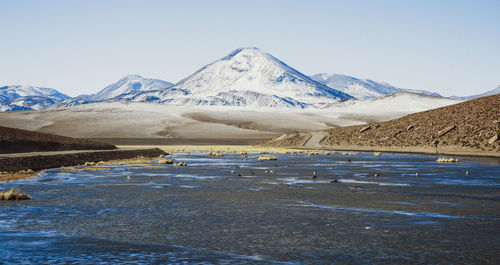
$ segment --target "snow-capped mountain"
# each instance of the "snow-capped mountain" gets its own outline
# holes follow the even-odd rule
[[[56,100],[64,100],[70,98],[70,97],[62,93],[61,93],[54,89],[48,88],[30,86],[13,85],[7,86],[0,87],[0,96],[10,100],[21,97],[30,96],[34,96],[47,97]]]
[[[188,105],[241,106],[260,107],[289,107],[293,108],[322,107],[350,99],[358,99],[363,100],[372,99],[400,92],[411,92],[428,95],[439,96],[439,94],[421,90],[415,90],[398,88],[383,82],[357,78],[339,74],[318,74],[308,77],[271,55],[256,48],[241,48],[235,50],[228,55],[203,67],[193,74],[175,84],[162,80],[145,78],[139,75],[129,75],[106,87],[98,93],[71,98],[53,89],[24,86],[10,86],[0,87],[0,111],[13,110],[25,110],[63,107],[67,107],[104,101],[147,102],[165,104]],[[484,94],[468,97],[455,97],[461,99],[478,97],[490,93],[498,93],[500,87]]]
[[[161,80],[155,79],[145,78],[139,75],[129,75],[124,77],[118,81],[106,87],[95,95],[92,95],[87,99],[95,101],[100,101],[109,100],[118,96],[125,94],[136,93],[153,90],[160,90],[168,88],[174,85],[169,82]]]
[[[174,85],[169,82],[157,79],[145,78],[139,75],[129,75],[124,77],[112,84],[107,86],[96,94],[86,95],[82,95],[59,102],[51,106],[51,108],[70,107],[78,105],[87,104],[103,101],[135,101],[156,102],[148,98],[141,100],[137,100],[142,93],[149,92],[157,92],[170,87]]]
[[[367,79],[362,79],[340,74],[333,74],[321,73],[310,76],[311,79],[335,89],[351,95],[360,100],[372,99],[399,92],[411,92],[428,95],[436,96],[440,96],[439,94],[423,90],[415,90],[398,88],[383,82],[379,82]]]
[[[80,105],[94,103],[99,101],[90,100],[89,96],[85,96],[85,97],[78,96],[78,97],[73,98],[58,102],[49,106],[49,108],[53,108],[70,107]]]
[[[500,94],[500,85],[495,88],[495,89],[488,91],[484,93],[468,96],[452,96],[451,98],[459,99],[464,100],[469,100],[479,98],[481,97],[493,95]]]
[[[6,86],[0,87],[0,111],[27,110],[35,110],[44,109],[53,104],[70,98],[70,97],[54,89],[48,88],[29,86],[11,85],[13,86]]]
[[[58,101],[48,97],[36,96],[24,96],[26,97],[21,97],[10,100],[4,103],[4,104],[8,106],[5,110],[13,111],[16,110],[38,110],[45,109],[51,105],[56,103]]]
[[[205,66],[192,75],[182,80],[170,88],[128,95],[128,98],[134,101],[146,101],[153,98],[155,102],[164,103],[206,105],[237,106],[284,107],[295,107],[302,108],[308,106],[318,106],[354,97],[319,83],[313,80],[274,57],[256,48],[239,48],[223,58]]]

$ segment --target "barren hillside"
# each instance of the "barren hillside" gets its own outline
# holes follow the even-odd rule
[[[43,133],[5,127],[0,126],[0,153],[34,152],[39,151],[49,151],[72,150],[100,150],[117,149],[114,145],[83,139],[79,139]]]
[[[431,110],[408,115],[394,120],[363,125],[336,128],[325,130],[326,136],[321,143],[322,147],[373,147],[373,149],[382,148],[416,148],[420,150],[433,150],[436,146],[441,151],[461,151],[500,152],[499,142],[500,124],[500,95],[493,95],[448,106]],[[301,135],[292,135],[276,142],[272,145],[282,145],[295,146],[305,140],[299,138],[307,136]]]

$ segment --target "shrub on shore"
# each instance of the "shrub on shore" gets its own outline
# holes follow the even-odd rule
[[[160,159],[156,161],[156,164],[173,164],[173,160],[169,159]]]
[[[31,196],[21,192],[15,188],[11,188],[10,190],[4,191],[0,191],[0,200],[27,200],[32,199]]]

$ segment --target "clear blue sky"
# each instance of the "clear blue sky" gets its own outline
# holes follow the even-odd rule
[[[278,1],[145,1],[73,1],[69,0],[49,1],[0,0],[0,85],[18,84],[51,87],[73,96],[85,93],[94,93],[127,74],[135,74],[176,82],[238,47],[255,46],[271,54],[305,74],[324,72],[344,74],[387,82],[398,87],[431,90],[447,95],[470,95],[493,89],[500,84],[500,1],[421,0],[417,1]]]

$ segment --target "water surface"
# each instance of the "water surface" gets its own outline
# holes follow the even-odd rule
[[[33,197],[32,201],[0,202],[0,263],[48,263],[52,264],[83,263],[215,263],[219,264],[266,263],[500,263],[500,180],[499,159],[463,157],[457,164],[436,163],[434,156],[395,154],[386,154],[376,158],[372,153],[359,153],[355,156],[345,156],[339,153],[314,156],[280,154],[277,161],[257,161],[258,154],[241,155],[226,154],[222,157],[211,157],[201,153],[171,155],[174,159],[188,163],[187,167],[148,164],[124,166],[114,165],[105,170],[87,170],[71,172],[60,169],[50,170],[33,179],[0,184],[0,190],[16,186]],[[318,178],[312,179],[314,171]]]

